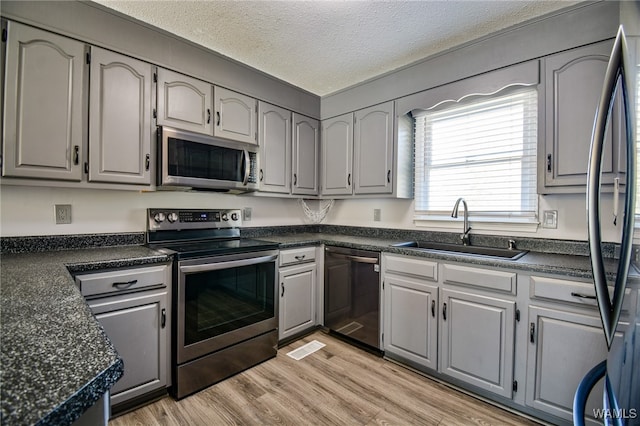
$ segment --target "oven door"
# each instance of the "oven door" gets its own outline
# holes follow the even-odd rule
[[[177,364],[181,364],[259,335],[277,329],[277,296],[278,250],[218,256],[180,261],[178,265],[177,294],[177,326],[176,330]]]

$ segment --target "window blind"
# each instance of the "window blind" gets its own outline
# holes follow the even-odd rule
[[[483,96],[435,111],[414,112],[415,130],[415,219],[427,219],[429,215],[449,214],[457,198],[465,197],[472,215],[503,218],[516,217],[537,217],[536,173],[537,119],[537,92],[535,88],[526,88],[504,94]]]

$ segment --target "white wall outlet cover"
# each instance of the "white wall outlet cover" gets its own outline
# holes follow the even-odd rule
[[[71,204],[65,204],[63,205],[55,205],[55,220],[56,224],[71,224]]]
[[[542,224],[543,228],[554,229],[558,228],[557,227],[557,219],[558,211],[556,210],[545,210],[543,213],[543,219]]]
[[[243,221],[250,221],[252,216],[252,208],[250,207],[245,207],[242,212],[243,217]]]

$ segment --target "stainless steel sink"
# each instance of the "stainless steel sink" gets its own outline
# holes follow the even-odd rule
[[[442,243],[437,243],[421,241],[410,241],[391,245],[394,247],[401,247],[412,248],[419,250],[438,252],[444,252],[474,256],[486,256],[509,260],[517,260],[529,251],[523,250],[477,246],[470,246]]]

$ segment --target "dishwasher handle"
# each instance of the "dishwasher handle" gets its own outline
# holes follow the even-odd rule
[[[348,254],[344,254],[333,251],[327,248],[325,250],[331,254],[331,256],[343,259],[351,260],[359,263],[378,264],[379,261],[377,257],[369,257],[352,255]]]

